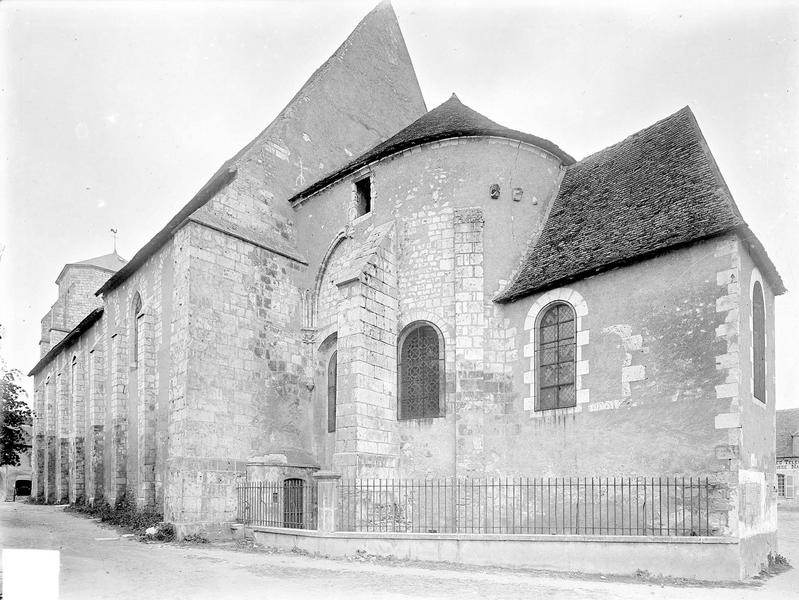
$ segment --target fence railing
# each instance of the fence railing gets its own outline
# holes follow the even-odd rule
[[[369,531],[388,532],[613,535],[676,536],[711,536],[710,499],[712,488],[707,478],[662,478],[554,478],[399,480],[342,480],[338,487],[338,524],[341,531]]]
[[[317,486],[315,482],[307,483],[300,479],[290,479],[283,482],[251,482],[238,486],[238,517],[243,524],[304,529],[317,529]]]

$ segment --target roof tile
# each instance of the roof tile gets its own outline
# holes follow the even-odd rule
[[[783,291],[781,280],[756,239],[749,231],[721,176],[690,109],[686,107],[674,114],[606,149],[587,157],[567,170],[544,227],[523,260],[517,276],[497,298],[497,302],[507,302],[577,279],[648,257],[661,252],[731,231],[741,231],[748,243],[755,245],[754,252],[767,262],[776,293]]]

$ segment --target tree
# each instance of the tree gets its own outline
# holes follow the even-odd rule
[[[21,397],[25,395],[24,389],[15,382],[22,374],[16,370],[10,370],[4,374],[0,382],[0,388],[2,403],[2,412],[0,418],[0,466],[5,465],[16,466],[20,465],[20,455],[28,449],[27,436],[22,426],[30,426],[32,422],[31,410]]]

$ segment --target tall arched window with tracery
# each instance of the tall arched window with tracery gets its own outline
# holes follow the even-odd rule
[[[398,418],[402,420],[439,417],[444,415],[443,405],[445,394],[444,343],[442,333],[430,322],[418,321],[407,326],[400,335],[398,351]]]
[[[752,327],[753,335],[753,396],[762,402],[766,403],[766,374],[765,351],[765,306],[762,288],[760,282],[755,282],[753,287],[752,298],[752,313],[753,323]]]
[[[536,410],[545,410],[576,406],[575,377],[575,343],[576,339],[575,328],[575,313],[573,308],[565,302],[556,302],[544,308],[539,318],[537,354],[538,385],[536,401]]]

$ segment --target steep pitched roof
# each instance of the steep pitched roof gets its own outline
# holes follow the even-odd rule
[[[553,143],[545,139],[502,126],[461,103],[454,93],[447,101],[430,111],[396,134],[360,156],[342,168],[321,179],[292,197],[288,202],[293,202],[310,196],[340,179],[375,161],[400,151],[428,142],[445,139],[468,136],[497,136],[526,142],[553,154],[565,164],[569,165],[574,163],[574,159]]]
[[[28,374],[29,377],[35,375],[57,355],[64,349],[72,344],[81,334],[87,330],[102,316],[104,309],[101,307],[93,310],[60,341],[49,350],[37,363]]]
[[[306,166],[324,163],[326,170],[335,170],[349,160],[348,148],[358,153],[426,112],[426,107],[397,19],[389,1],[383,1],[367,14],[327,61],[318,68],[271,123],[219,169],[186,205],[144,246],[135,254],[129,263],[115,274],[97,291],[97,295],[110,291],[122,283],[164,245],[187,220],[237,177],[238,170],[249,161],[262,160],[281,176],[271,178],[269,192],[282,199],[298,190],[295,173],[288,179],[282,165],[289,155],[305,159],[306,168],[299,173],[309,181],[325,173]],[[282,158],[275,158],[275,152],[287,150]]]
[[[799,432],[799,409],[788,409],[786,410],[780,410],[776,411],[776,455],[778,458],[783,457],[794,457],[792,444],[793,434]]]
[[[499,302],[509,302],[533,293],[649,257],[665,251],[729,232],[740,233],[777,294],[784,292],[782,281],[762,246],[749,229],[738,210],[701,133],[691,109],[685,108],[614,145],[584,159],[567,170],[542,231],[523,260],[518,274],[508,287],[495,299]]]
[[[128,262],[114,251],[112,253],[73,263],[69,263],[64,266],[56,279],[56,284],[60,281],[68,267],[78,266],[93,267],[105,270],[111,272],[115,272],[122,268]]]

